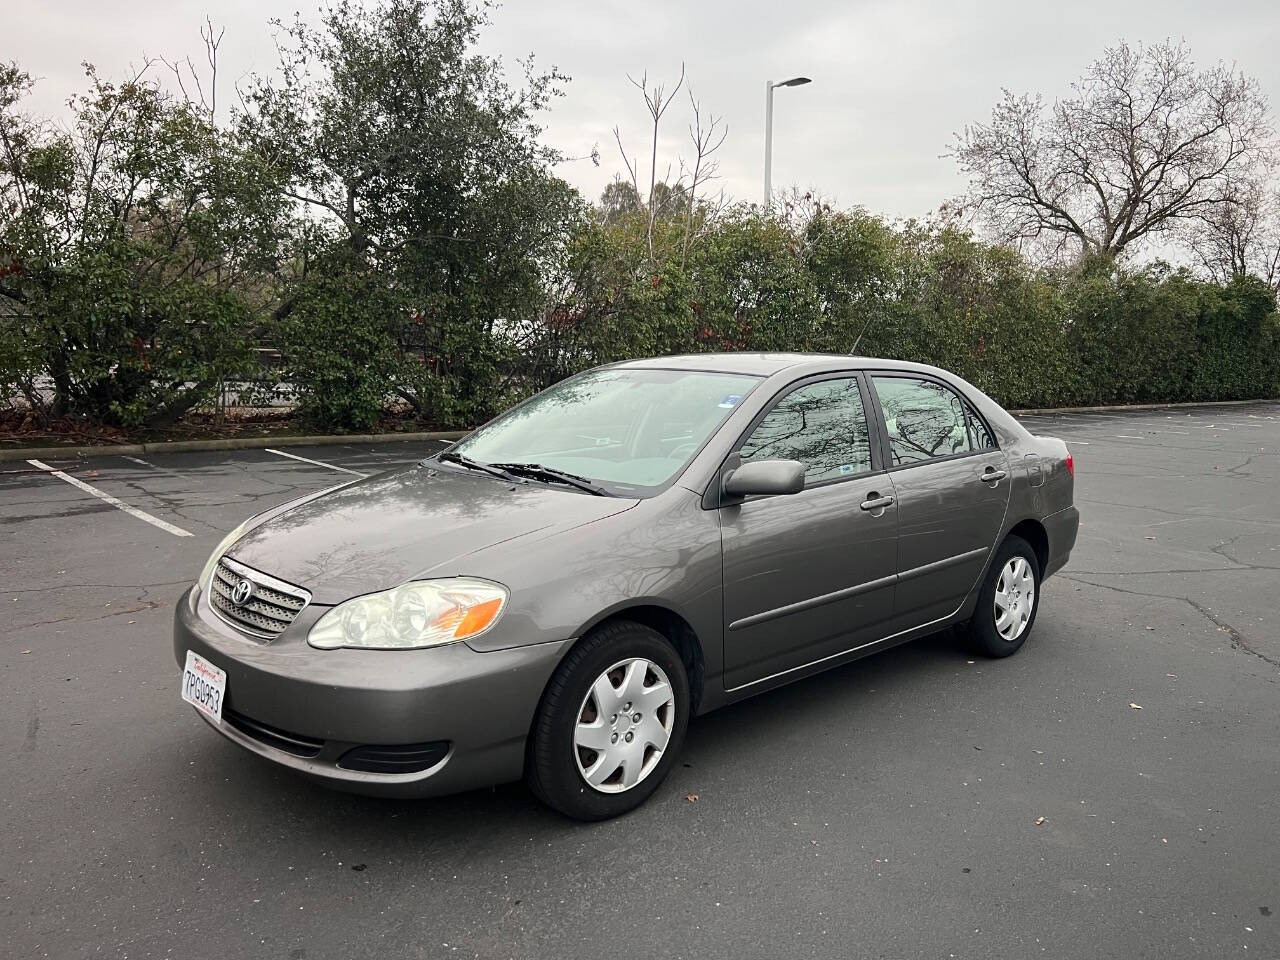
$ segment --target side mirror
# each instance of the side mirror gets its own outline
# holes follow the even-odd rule
[[[723,488],[725,495],[736,498],[754,496],[795,494],[803,490],[805,483],[805,465],[796,460],[764,460],[745,463],[733,470],[725,480]]]

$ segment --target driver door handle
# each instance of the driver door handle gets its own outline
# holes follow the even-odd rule
[[[988,466],[981,475],[980,479],[984,482],[997,482],[1003,479],[1007,476],[1007,472],[1003,469],[999,469]]]
[[[893,504],[896,499],[892,496],[878,496],[874,494],[860,504],[861,509],[865,511],[871,511],[882,510]]]

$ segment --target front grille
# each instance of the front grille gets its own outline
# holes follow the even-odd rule
[[[315,758],[324,746],[324,741],[298,734],[291,733],[255,720],[224,706],[222,713],[223,721],[252,739],[300,758]]]
[[[251,637],[264,640],[274,639],[287,627],[310,602],[311,597],[308,591],[250,568],[228,557],[221,557],[210,582],[209,601],[214,612],[222,619]],[[237,587],[246,580],[252,588],[249,598],[240,603],[234,600]]]
[[[449,741],[391,746],[368,745],[357,747],[345,753],[338,762],[338,766],[347,770],[397,774],[405,774],[423,771],[439,763],[448,753]]]

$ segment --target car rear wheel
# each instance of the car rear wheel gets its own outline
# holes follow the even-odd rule
[[[534,793],[551,807],[576,820],[602,820],[628,812],[643,803],[661,784],[679,752],[688,722],[690,699],[688,680],[683,663],[673,646],[656,631],[632,621],[618,621],[594,630],[565,658],[549,683],[532,727],[525,777]]]
[[[1033,626],[1039,602],[1040,566],[1034,549],[1022,538],[1010,535],[996,552],[979,595],[977,606],[969,625],[969,638],[976,652],[993,658],[1005,657],[1017,652],[1025,642]]]

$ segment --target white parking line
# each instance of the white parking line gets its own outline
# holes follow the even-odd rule
[[[295,460],[365,478],[367,474],[336,465],[300,456],[271,448],[264,448],[266,452]]]
[[[193,536],[190,532],[151,515],[139,509],[127,504],[87,483],[51,467],[39,460],[28,459],[29,464],[90,494],[135,517],[176,536],[183,537]]]
[[[1127,439],[1145,439],[1144,437],[1131,435],[1115,435],[1116,438]]]

